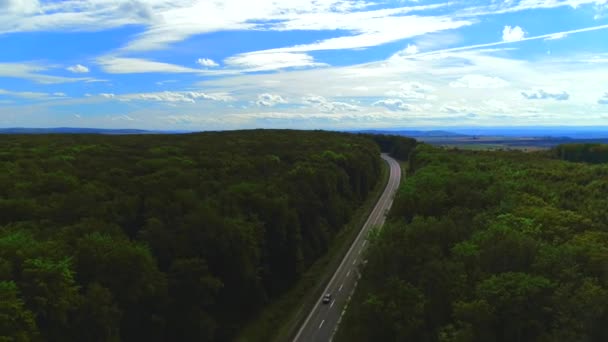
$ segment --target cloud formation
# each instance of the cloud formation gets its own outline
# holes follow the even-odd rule
[[[419,50],[417,46],[418,45],[412,44],[408,44],[406,48],[402,51],[407,55],[417,54],[419,51]]]
[[[392,111],[409,111],[411,110],[411,106],[400,99],[382,99],[384,100],[380,100],[373,103],[373,106],[382,106]]]
[[[503,30],[502,36],[502,40],[505,42],[513,42],[522,40],[525,36],[525,33],[521,27],[517,26],[512,27],[510,26],[505,26]]]
[[[164,91],[165,92],[143,93],[124,94],[120,95],[104,93],[99,94],[99,96],[109,99],[115,99],[119,101],[150,101],[170,103],[195,103],[199,100],[207,100],[227,102],[228,101],[232,101],[233,99],[230,95],[223,93],[210,94],[201,92],[191,91],[178,92]]]
[[[16,97],[18,98],[34,100],[42,100],[55,99],[62,98],[66,96],[66,94],[57,92],[52,94],[40,92],[25,92],[11,91],[3,89],[0,89],[0,96]]]
[[[415,82],[400,82],[397,87],[397,89],[388,91],[386,95],[396,97],[407,99],[427,99],[432,96],[428,94],[435,90],[434,86],[413,81]]]
[[[315,62],[313,57],[304,53],[278,52],[258,52],[254,53],[246,53],[227,58],[224,63],[230,67],[236,69],[249,72],[266,71],[289,68],[319,67],[326,66],[326,64]]]
[[[358,106],[338,101],[331,101],[322,96],[315,95],[305,96],[302,100],[304,103],[311,106],[316,110],[326,113],[335,113],[352,112],[356,112],[360,110]]]
[[[565,91],[548,91],[541,89],[533,91],[522,91],[521,94],[524,97],[529,100],[538,100],[551,99],[559,101],[564,101],[569,99],[570,97],[569,93]]]
[[[40,4],[38,0],[0,0],[0,12],[7,12],[17,14],[30,14],[38,12],[40,8]]]
[[[564,32],[560,32],[560,33],[553,34],[544,39],[547,40],[557,40],[562,39],[568,36],[568,34]]]
[[[220,65],[211,59],[203,58],[198,58],[196,62],[197,64],[203,67],[217,67]]]
[[[147,73],[195,73],[200,71],[198,70],[168,63],[159,62],[138,58],[130,58],[111,56],[102,56],[96,60],[97,62],[105,72],[113,74],[124,74]]]
[[[604,115],[608,94],[603,94],[608,73],[605,46],[598,43],[608,26],[605,22],[593,21],[594,6],[606,0],[536,0],[443,2],[359,0],[261,0],[257,1],[235,0],[212,1],[204,0],[0,0],[0,33],[10,44],[22,35],[64,35],[67,45],[56,50],[65,55],[37,53],[23,58],[18,45],[9,46],[5,59],[38,62],[0,63],[0,79],[21,78],[20,84],[5,82],[2,104],[32,106],[33,99],[40,99],[39,113],[56,113],[59,119],[68,107],[89,121],[85,106],[135,118],[143,125],[211,125],[218,128],[260,127],[265,125],[338,128],[348,125],[425,125],[458,124],[466,118],[483,125],[551,123],[555,121],[589,123]],[[525,25],[535,18],[547,20],[557,13],[577,15],[582,21],[568,24],[547,21],[547,25]],[[105,36],[102,50],[83,45],[81,51],[67,51],[74,40]],[[106,73],[107,83],[67,86],[60,83],[96,81],[85,74],[89,67],[97,74]],[[43,107],[46,98],[65,98]],[[551,57],[544,54],[549,46],[553,49]],[[10,111],[3,105],[0,114]],[[581,48],[581,40],[589,43]]]
[[[509,85],[508,82],[498,77],[487,76],[483,75],[477,75],[473,74],[471,75],[466,75],[462,77],[457,80],[450,83],[450,87],[461,88],[473,88],[480,89],[499,88],[504,87]]]
[[[77,78],[49,75],[45,73],[50,71],[51,67],[44,65],[32,63],[0,63],[0,77],[18,78],[28,80],[42,84],[56,84],[78,82],[94,82],[101,81],[96,79],[87,77],[88,78]]]
[[[67,70],[73,73],[87,73],[89,72],[89,68],[83,65],[79,64],[65,68]]]
[[[278,104],[283,104],[287,103],[287,101],[277,94],[273,94],[265,93],[266,94],[262,94],[258,95],[258,100],[257,98],[256,104],[259,106],[268,107],[272,107]]]

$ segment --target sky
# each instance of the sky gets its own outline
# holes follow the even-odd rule
[[[169,130],[215,130],[253,128],[348,129],[482,126],[608,126],[608,0],[478,0],[456,1],[414,0],[101,0],[0,0],[0,127],[66,127],[133,128]]]

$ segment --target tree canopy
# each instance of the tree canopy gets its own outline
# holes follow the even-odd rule
[[[105,136],[101,135],[0,135],[0,321],[0,341],[230,341],[244,323],[268,303],[291,287],[305,269],[325,252],[329,243],[378,181],[381,165],[378,146],[369,138],[348,134],[322,132],[256,130],[178,135]]]
[[[450,150],[420,144],[411,155],[410,166],[411,173],[400,187],[386,225],[372,235],[361,280],[338,333],[337,341],[490,341],[503,342],[526,341],[608,341],[608,241],[608,165],[574,163],[558,160],[554,152],[524,153],[519,151],[493,152]],[[561,146],[558,151],[579,151],[581,146]],[[580,160],[572,157],[566,152],[565,159]]]

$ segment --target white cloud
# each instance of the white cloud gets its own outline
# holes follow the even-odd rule
[[[509,26],[505,26],[503,30],[503,33],[502,38],[504,42],[513,42],[522,40],[525,36],[525,33],[521,27],[517,26],[513,27]]]
[[[123,1],[117,9],[122,13],[134,18],[140,19],[144,21],[152,22],[156,17],[154,11],[145,1],[131,0]]]
[[[252,30],[286,31],[291,30],[326,30],[349,32],[345,35],[298,46],[287,47],[278,52],[303,52],[316,50],[361,48],[375,46],[423,35],[429,33],[446,31],[473,24],[483,14],[520,11],[535,8],[550,8],[562,6],[579,6],[585,4],[603,5],[604,0],[535,0],[501,3],[494,1],[489,5],[471,7],[467,4],[447,3],[420,5],[398,3],[398,7],[377,10],[377,3],[361,0],[287,0],[283,1],[269,0],[248,1],[238,0],[210,1],[170,0],[86,0],[52,1],[22,0],[0,0],[0,7],[15,13],[0,20],[0,33],[31,31],[95,31],[130,25],[139,25],[146,30],[135,36],[121,51],[146,51],[165,48],[172,44],[196,35],[219,31]],[[458,13],[445,15],[429,14],[430,10],[452,8]],[[201,13],[205,13],[205,20],[200,20]]]
[[[385,95],[396,97],[408,99],[431,99],[434,97],[428,94],[432,92],[436,89],[430,85],[417,82],[397,82],[397,89],[388,91]]]
[[[179,82],[176,80],[162,80],[164,81],[159,81],[155,83],[156,85],[161,86],[165,85],[166,84],[175,83]]]
[[[412,109],[411,106],[400,99],[382,99],[384,100],[380,100],[373,103],[373,106],[382,106],[388,108],[389,110],[396,111],[409,111]]]
[[[223,62],[231,68],[240,69],[246,71],[267,71],[287,68],[304,67],[313,67],[326,66],[326,64],[315,62],[312,56],[302,53],[257,52],[259,53],[247,53],[238,55],[228,58]]]
[[[311,127],[339,119],[345,122],[334,122],[332,126],[405,123],[415,125],[437,123],[474,113],[478,124],[495,124],[499,113],[509,119],[508,123],[553,122],[558,119],[567,121],[581,108],[589,107],[589,117],[597,117],[596,112],[600,110],[597,89],[604,90],[608,72],[598,58],[596,63],[581,63],[592,55],[540,56],[536,59],[514,58],[508,49],[479,49],[502,44],[520,44],[511,40],[449,49],[443,47],[459,45],[458,37],[445,38],[448,43],[430,45],[435,35],[458,33],[454,31],[431,31],[440,33],[413,36],[402,56],[387,60],[343,67],[333,67],[319,63],[326,54],[308,54],[306,49],[324,49],[362,47],[366,44],[383,44],[391,35],[393,19],[386,20],[387,28],[380,27],[383,18],[389,17],[402,22],[396,28],[412,23],[414,15],[404,15],[405,9],[373,11],[362,5],[355,11],[355,2],[348,1],[349,6],[336,8],[338,1],[323,0],[315,1],[291,0],[245,4],[237,14],[235,0],[205,1],[175,0],[172,4],[165,0],[149,0],[144,3],[157,14],[152,15],[143,8],[131,6],[129,17],[115,17],[115,22],[136,22],[144,32],[133,36],[125,55],[114,54],[103,70],[121,73],[142,72],[182,72],[197,75],[230,75],[234,77],[204,77],[195,89],[233,95],[240,102],[233,107],[208,101],[197,95],[188,95],[190,76],[169,87],[174,92],[114,95],[114,101],[132,101],[121,107],[141,108],[142,115],[128,114],[148,125],[144,111],[163,111],[162,117],[176,113],[184,120],[190,115],[201,118],[196,124],[206,124],[211,117],[224,129],[249,113],[258,120],[266,119],[289,124],[284,118],[295,118],[299,124],[312,117]],[[244,53],[226,59],[220,68],[206,70],[193,64],[189,67],[148,60],[149,55],[128,49],[138,43],[141,50],[166,47],[170,43],[199,33],[202,25],[212,30],[225,30],[240,25],[259,30],[290,30],[298,27],[329,31],[318,36],[333,37],[337,40],[306,41],[300,46],[287,46],[280,50]],[[440,14],[445,22],[458,18],[475,23],[484,18],[457,14],[451,11],[463,3],[453,3],[438,12],[427,11],[415,13],[420,19]],[[260,94],[279,94],[283,100],[289,99],[290,105],[271,108],[240,107],[244,103],[254,104]],[[223,9],[227,15],[201,23],[199,10],[197,24],[192,9],[206,7]],[[66,3],[85,10],[78,13],[89,20],[96,16],[88,6],[89,0],[78,1],[44,2],[64,9]],[[565,96],[558,91],[543,90],[548,96],[535,89],[544,89],[548,86],[567,90],[568,101],[528,101],[521,93],[522,89],[530,97],[554,99]],[[122,92],[118,81],[111,87],[82,89],[89,92]],[[97,11],[106,13],[109,1],[119,8],[117,0],[98,0]],[[521,41],[552,38],[573,33],[558,33],[534,37],[522,37]],[[96,103],[110,99],[99,96],[81,100]],[[52,73],[57,66],[32,72]],[[605,29],[605,25],[577,31]],[[163,78],[147,79],[152,85]],[[302,94],[316,94],[304,100]],[[526,3],[549,2],[542,0],[533,0]],[[199,56],[187,57],[193,63]],[[281,40],[272,42],[281,48]],[[0,19],[0,33],[4,24]],[[268,23],[267,18],[276,18]]]
[[[0,0],[0,13],[4,11],[6,12],[18,14],[29,14],[38,12],[40,9],[40,4],[38,0]]]
[[[416,16],[393,16],[385,14],[362,19],[360,13],[353,13],[348,19],[322,25],[315,23],[316,29],[336,29],[349,30],[355,34],[332,38],[313,43],[260,51],[264,52],[305,52],[327,50],[333,50],[366,48],[385,44],[430,33],[459,28],[465,26],[471,25],[473,21],[463,20],[454,20],[450,17]],[[298,25],[285,28],[287,29],[307,29]]]
[[[453,82],[449,82],[451,87],[460,88],[473,88],[477,89],[498,88],[504,87],[509,85],[508,82],[498,77],[494,77],[482,75],[476,75],[466,75]]]
[[[443,31],[445,32],[433,33],[427,34],[415,39],[415,44],[418,49],[418,53],[421,50],[429,51],[456,45],[463,41],[463,36],[455,31]]]
[[[556,33],[549,36],[550,37],[545,38],[545,40],[557,40],[562,39],[568,36],[568,34],[563,32],[559,32],[561,33]]]
[[[271,52],[303,52],[317,50],[369,47],[380,45],[425,33],[451,29],[471,24],[468,20],[455,21],[448,17],[418,16],[403,16],[407,13],[432,9],[447,6],[443,4],[417,6],[406,6],[389,9],[369,10],[365,8],[372,4],[357,0],[321,0],[317,1],[293,0],[279,2],[272,0],[259,0],[254,3],[240,0],[227,0],[220,2],[185,2],[180,6],[175,6],[171,9],[164,8],[163,21],[154,24],[149,30],[127,45],[124,50],[141,51],[164,48],[171,44],[185,39],[193,35],[226,30],[247,30],[251,29],[280,31],[299,30],[337,30],[350,31],[351,34],[299,46]],[[206,20],[201,22],[199,13],[206,13]]]
[[[42,100],[51,99],[59,97],[65,96],[65,94],[61,95],[45,93],[41,92],[22,92],[12,91],[0,89],[0,96],[5,96],[21,98],[25,99],[38,100]]]
[[[99,58],[96,60],[105,72],[115,74],[151,73],[195,73],[201,71],[194,69],[172,64],[159,62],[136,58],[130,58],[111,56],[104,56]]]
[[[9,77],[29,80],[43,84],[54,84],[76,82],[90,82],[101,81],[91,78],[76,78],[56,76],[39,73],[47,71],[52,68],[47,66],[30,63],[0,63],[0,77]]]
[[[533,91],[522,91],[521,94],[524,98],[531,100],[547,99],[551,99],[560,101],[564,101],[569,99],[570,97],[569,93],[563,90],[559,91],[548,91],[541,89]]]
[[[277,94],[273,94],[265,93],[266,94],[262,94],[258,95],[258,98],[256,102],[257,106],[272,107],[278,104],[284,104],[288,102],[279,95]]]
[[[608,105],[608,92],[605,92],[603,96],[598,99],[597,103],[599,104]]]
[[[83,65],[79,64],[65,68],[67,70],[74,73],[87,73],[89,72],[89,68]]]
[[[234,100],[231,96],[225,93],[207,93],[192,91],[186,91],[178,92],[167,91],[163,92],[144,93],[122,94],[120,95],[103,93],[98,96],[109,99],[115,99],[121,101],[150,101],[170,103],[195,103],[199,100],[208,100],[225,102]]]
[[[310,104],[317,105],[328,103],[327,99],[321,96],[315,95],[311,95],[303,98],[303,102]]]
[[[608,1],[604,0],[597,0],[596,3],[595,9],[596,13],[594,16],[594,20],[599,20],[605,18],[608,11]]]
[[[205,58],[200,58],[195,62],[201,66],[206,67],[217,67],[220,65],[211,59]]]
[[[118,115],[120,116],[115,116],[110,119],[113,121],[134,121],[136,120],[128,115]]]
[[[351,66],[304,70],[267,74],[249,74],[200,82],[199,87],[230,91],[240,94],[278,93],[290,99],[290,103],[297,105],[296,99],[301,98],[301,94],[314,94],[300,100],[305,106],[290,106],[283,109],[284,117],[291,117],[297,113],[303,117],[310,117],[319,127],[324,120],[317,118],[339,118],[346,121],[334,123],[334,127],[375,124],[388,126],[401,125],[414,126],[456,124],[475,115],[475,123],[481,125],[530,125],[563,122],[591,123],[599,111],[597,89],[604,89],[608,71],[601,63],[588,63],[584,61],[593,56],[582,54],[576,57],[544,57],[532,60],[509,57],[508,51],[495,49],[480,49],[475,50],[449,51],[432,55],[422,54]],[[393,105],[399,106],[398,102],[373,102],[382,99],[399,100],[412,106],[409,111],[381,109]],[[527,100],[520,91],[542,89],[544,93],[525,92],[531,97],[548,98],[548,100]],[[357,108],[352,111],[336,110],[335,101]],[[589,108],[588,113],[583,119],[578,113],[581,108]],[[560,89],[567,89],[568,101],[555,101],[566,96]],[[491,91],[480,91],[480,86],[491,87]],[[459,82],[462,87],[452,87],[451,82]],[[279,121],[286,125],[293,125],[292,121]],[[273,122],[280,120],[278,113]],[[269,111],[259,112],[260,117]],[[557,92],[547,86],[557,87]]]
[[[409,43],[408,45],[403,51],[404,53],[409,55],[413,54],[417,54],[419,51],[418,47],[414,44],[410,45]]]
[[[547,34],[530,37],[525,37],[517,41],[506,41],[504,40],[495,42],[471,45],[452,48],[446,48],[427,52],[419,53],[409,57],[416,57],[444,54],[450,52],[454,52],[486,48],[508,44],[512,44],[517,42],[537,40],[549,38],[558,35],[569,35],[578,33],[589,32],[608,29],[608,24],[600,25],[582,28],[573,30],[558,32]],[[391,58],[406,58],[407,56],[401,51],[394,54]]]
[[[459,114],[466,113],[470,113],[474,111],[474,109],[466,106],[457,105],[451,104],[446,104],[448,105],[443,105],[440,109],[440,111],[444,113]]]
[[[352,112],[355,112],[360,110],[359,106],[349,104],[344,102],[334,101],[328,101],[325,97],[317,95],[310,95],[302,98],[303,103],[311,106],[316,110],[326,113]]]

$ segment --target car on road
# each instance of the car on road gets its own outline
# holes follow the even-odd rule
[[[331,302],[332,298],[331,294],[329,293],[328,293],[324,295],[322,301],[325,304],[327,304]]]

